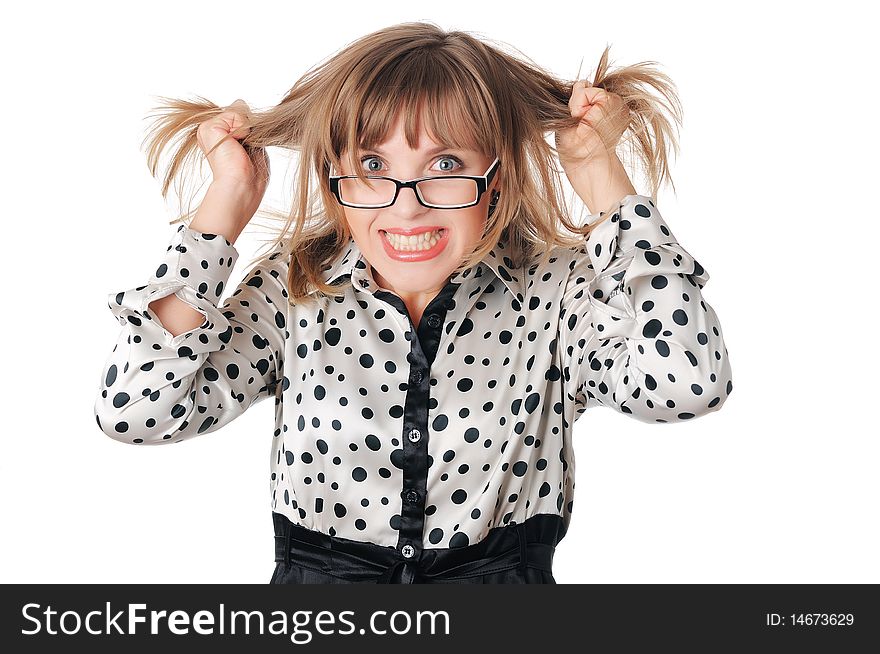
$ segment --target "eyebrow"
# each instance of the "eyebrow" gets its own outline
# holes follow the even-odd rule
[[[462,151],[461,149],[446,145],[442,145],[425,152],[428,156],[444,151],[454,150],[457,151]],[[387,155],[382,149],[377,147],[371,148],[365,148],[361,147],[360,149],[363,151],[373,151],[383,155]]]

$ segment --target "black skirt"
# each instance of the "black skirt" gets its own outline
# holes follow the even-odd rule
[[[539,513],[522,522],[492,529],[482,541],[465,547],[422,550],[417,558],[407,559],[394,547],[342,538],[307,529],[293,523],[283,514],[273,512],[276,567],[269,584],[408,583],[523,583],[556,584],[552,571],[552,560],[556,545],[564,534],[561,516]]]

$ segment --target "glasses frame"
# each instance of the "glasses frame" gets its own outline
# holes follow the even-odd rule
[[[402,181],[392,177],[367,175],[367,179],[381,179],[393,181],[396,185],[394,196],[388,203],[379,205],[369,205],[349,203],[342,200],[339,191],[339,180],[349,178],[357,178],[357,175],[329,175],[330,189],[339,204],[352,208],[371,209],[377,209],[392,206],[396,201],[402,188],[412,188],[419,203],[423,206],[436,209],[458,209],[478,205],[501,164],[497,156],[484,175],[479,176],[461,175],[446,175],[422,177],[406,181]],[[448,178],[468,179],[477,182],[477,194],[475,202],[452,206],[439,206],[425,202],[418,190],[417,184],[422,181]]]

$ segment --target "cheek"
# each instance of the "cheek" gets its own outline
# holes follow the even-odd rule
[[[349,231],[354,235],[360,238],[368,235],[370,228],[371,220],[367,217],[362,215],[356,210],[347,209],[345,216]]]
[[[466,216],[462,216],[462,220],[457,223],[458,229],[463,241],[465,241],[469,244],[473,244],[479,241],[481,237],[486,223],[483,211],[473,211]]]

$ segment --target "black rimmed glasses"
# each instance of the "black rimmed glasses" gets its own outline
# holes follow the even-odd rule
[[[420,204],[426,207],[441,209],[457,209],[477,205],[494,178],[500,163],[497,156],[483,176],[451,175],[433,176],[404,181],[382,176],[367,176],[365,181],[354,175],[339,176],[330,174],[329,179],[330,189],[340,204],[354,208],[366,208],[373,209],[391,206],[396,200],[402,188],[412,188]]]

